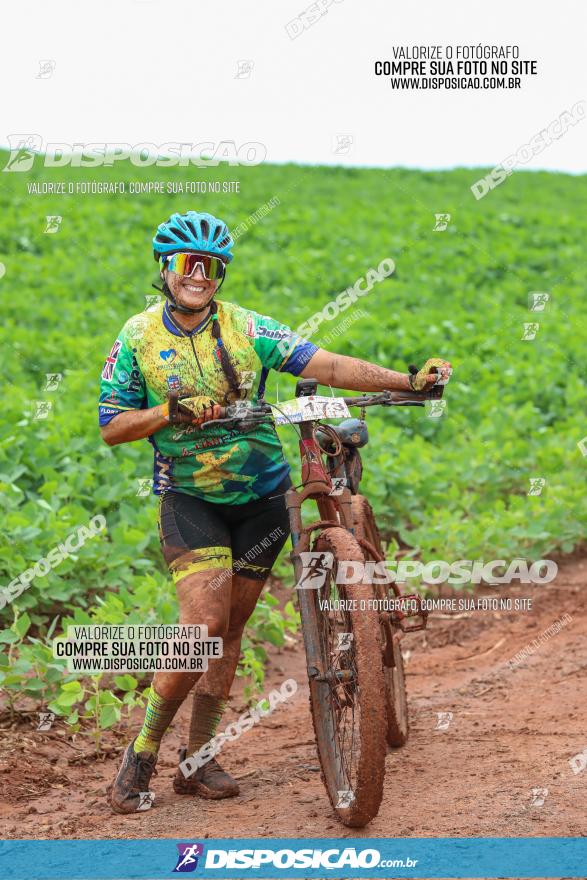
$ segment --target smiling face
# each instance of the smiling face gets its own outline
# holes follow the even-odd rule
[[[193,309],[202,309],[211,301],[217,289],[219,282],[206,279],[199,264],[191,277],[180,275],[165,268],[162,274],[178,305]]]

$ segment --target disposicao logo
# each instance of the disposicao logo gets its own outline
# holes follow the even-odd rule
[[[225,162],[231,166],[257,165],[264,161],[268,152],[266,146],[258,142],[248,142],[238,145],[233,141],[190,143],[169,142],[162,144],[144,143],[135,144],[121,143],[74,143],[52,142],[44,145],[41,135],[30,133],[6,135],[10,153],[3,172],[23,172],[32,170],[38,155],[38,162],[46,168],[81,167],[112,167],[115,162],[128,160],[134,167],[170,167],[179,166],[216,167]]]
[[[176,845],[179,853],[177,863],[173,871],[181,873],[186,872],[193,872],[196,868],[198,864],[198,860],[203,854],[204,848],[202,844],[198,843],[181,843]]]
[[[2,170],[6,172],[16,172],[29,171],[33,166],[36,154],[42,149],[42,137],[36,134],[16,134],[8,136],[10,152],[6,165]]]
[[[389,865],[382,859],[378,850],[374,849],[358,850],[354,847],[338,848],[333,847],[326,849],[315,849],[311,848],[297,849],[282,848],[273,850],[267,849],[240,849],[219,850],[208,848],[204,868],[208,871],[212,869],[222,869],[229,870],[267,867],[276,870],[323,868],[333,870],[345,867],[353,869],[368,869],[376,867],[414,867],[418,861],[410,859],[386,860],[402,863],[395,865]],[[308,876],[304,873],[299,876]]]

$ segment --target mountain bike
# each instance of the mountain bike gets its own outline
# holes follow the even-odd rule
[[[368,563],[385,562],[380,534],[368,499],[359,493],[362,465],[359,450],[369,440],[364,410],[373,406],[424,406],[427,400],[440,400],[444,389],[440,383],[425,391],[382,392],[350,397],[318,397],[316,380],[304,378],[297,383],[295,401],[290,401],[289,410],[261,399],[255,405],[242,400],[221,410],[220,418],[202,425],[238,423],[243,431],[278,412],[282,414],[276,421],[297,426],[301,461],[301,483],[284,493],[289,516],[293,549],[290,556],[294,568],[308,672],[311,712],[323,780],[332,806],[345,826],[363,827],[377,814],[383,794],[386,746],[399,747],[407,741],[409,726],[403,659],[400,643],[403,633],[425,628],[427,617],[418,595],[402,595],[397,583],[378,583],[365,575]],[[315,500],[320,518],[304,525],[301,512],[302,503]],[[337,426],[323,420],[349,414],[348,406],[361,407],[361,418],[347,418]],[[399,599],[412,610],[401,610],[389,598]]]

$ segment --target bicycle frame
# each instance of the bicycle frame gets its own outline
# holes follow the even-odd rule
[[[286,505],[289,511],[292,528],[292,542],[294,546],[299,540],[302,533],[301,515],[300,511],[301,505],[306,499],[316,500],[321,520],[353,530],[350,491],[346,488],[337,496],[330,495],[333,487],[331,478],[324,466],[322,459],[323,451],[313,435],[313,423],[304,421],[301,425],[301,437],[299,444],[302,467],[301,475],[303,488],[300,490],[292,488],[286,494]]]

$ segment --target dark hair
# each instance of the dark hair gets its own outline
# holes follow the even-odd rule
[[[211,301],[212,328],[212,337],[217,340],[217,349],[223,371],[229,385],[229,390],[225,396],[225,404],[241,399],[246,393],[240,386],[239,380],[232,362],[221,337],[221,333],[220,324],[217,313],[217,304],[215,300]]]

